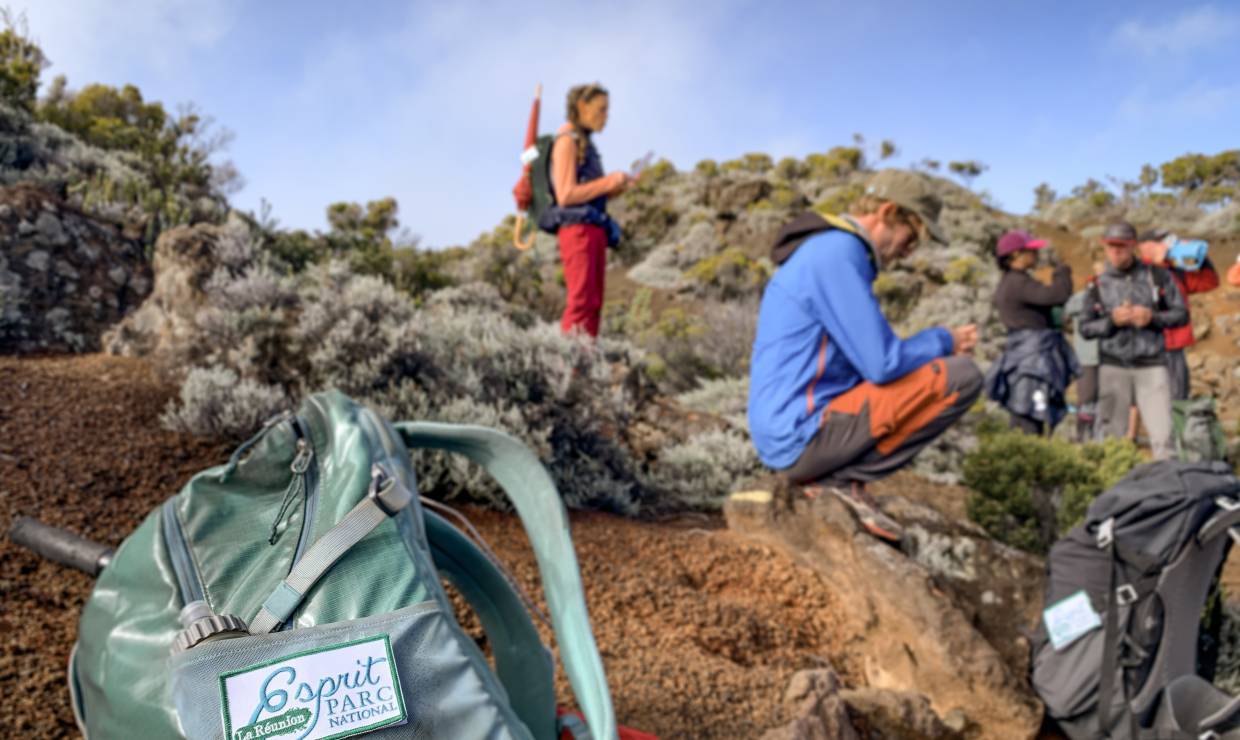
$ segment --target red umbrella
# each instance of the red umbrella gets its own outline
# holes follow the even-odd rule
[[[532,155],[536,153],[536,146],[542,88],[540,83],[536,88],[527,127],[522,157],[524,164],[521,177],[513,189],[516,206],[519,212],[514,229],[513,239],[515,247],[524,250],[533,245],[533,236],[526,242],[521,242],[521,236],[525,223],[525,213],[530,207],[533,195],[530,174]]]

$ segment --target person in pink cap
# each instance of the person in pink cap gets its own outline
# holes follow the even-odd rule
[[[1072,275],[1069,265],[1058,264],[1049,285],[1040,281],[1029,272],[1037,264],[1039,251],[1047,246],[1047,241],[1033,238],[1028,232],[1017,230],[1004,234],[997,242],[995,256],[1003,273],[993,298],[1000,320],[1008,331],[1008,340],[1004,353],[987,374],[987,395],[1008,410],[1013,428],[1035,435],[1049,434],[1067,412],[1066,388],[1080,372],[1075,354],[1061,333],[1061,308],[1072,294]]]

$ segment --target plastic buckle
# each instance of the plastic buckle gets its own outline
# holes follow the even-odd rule
[[[376,463],[372,467],[372,476],[368,492],[368,496],[375,505],[388,517],[394,517],[404,508],[408,505],[412,497],[396,477],[389,472],[385,466]]]
[[[1230,512],[1240,508],[1240,501],[1226,497],[1220,496],[1214,499],[1215,504],[1222,509]]]
[[[1221,736],[1217,732],[1213,730],[1207,730],[1198,735],[1198,740],[1220,740]]]
[[[1096,536],[1096,541],[1098,549],[1105,549],[1111,546],[1114,540],[1114,518],[1109,518],[1100,524]]]
[[[1121,606],[1126,606],[1136,602],[1139,596],[1135,588],[1130,584],[1122,584],[1116,591],[1117,604]]]
[[[383,513],[389,517],[395,516],[396,512],[389,508],[380,496],[380,492],[394,485],[394,479],[383,466],[376,463],[372,466],[371,479],[368,490],[368,497]]]

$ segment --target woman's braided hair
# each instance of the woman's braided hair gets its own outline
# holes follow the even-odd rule
[[[572,87],[569,91],[567,97],[567,118],[575,133],[578,142],[577,151],[578,165],[584,163],[589,145],[591,131],[581,123],[577,107],[578,102],[588,103],[600,95],[608,95],[608,91],[600,83],[590,83]]]

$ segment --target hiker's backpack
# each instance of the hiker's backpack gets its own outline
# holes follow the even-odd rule
[[[1216,460],[1225,461],[1228,456],[1228,443],[1216,410],[1215,400],[1207,395],[1190,399],[1173,401],[1172,408],[1173,433],[1177,457],[1180,461],[1189,462]]]
[[[367,732],[382,738],[558,738],[553,662],[516,590],[480,547],[419,501],[409,450],[435,448],[463,455],[492,474],[511,499],[532,542],[566,673],[595,738],[614,738],[616,731],[608,690],[590,627],[564,507],[545,469],[525,446],[503,433],[480,427],[417,422],[393,424],[335,391],[311,396],[296,411],[273,419],[223,465],[204,470],[154,512],[125,540],[101,574],[83,611],[69,668],[72,703],[81,729],[87,738],[337,738]],[[439,576],[445,575],[472,606],[486,632],[496,670],[457,623]]]
[[[1207,715],[1203,707],[1228,703],[1231,699],[1198,676],[1198,645],[1202,615],[1232,541],[1229,530],[1240,521],[1240,482],[1224,463],[1157,462],[1140,466],[1090,504],[1085,520],[1051,548],[1044,608],[1034,640],[1033,686],[1046,705],[1046,712],[1072,740],[1095,738],[1195,737]],[[1153,733],[1154,726],[1178,728],[1195,734]],[[1220,728],[1240,717],[1240,708],[1217,720]],[[1176,691],[1166,690],[1176,680]]]
[[[552,150],[556,136],[548,134],[538,137],[535,144],[537,155],[533,160],[530,171],[531,201],[528,211],[528,221],[547,233],[557,233],[553,230],[542,228],[542,217],[546,210],[556,204],[551,181],[550,163]]]

